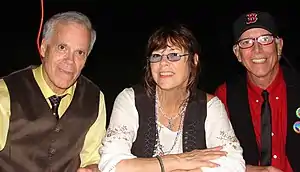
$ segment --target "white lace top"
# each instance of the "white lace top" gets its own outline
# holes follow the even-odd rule
[[[124,159],[136,158],[131,152],[131,147],[137,136],[137,132],[139,125],[138,113],[135,106],[134,90],[131,88],[126,88],[118,95],[114,103],[109,126],[107,130],[106,136],[103,141],[103,146],[100,151],[101,155],[101,160],[99,164],[99,169],[103,172],[114,172],[116,164]],[[207,104],[207,117],[205,122],[206,142],[208,148],[224,145],[223,150],[227,151],[228,155],[212,161],[220,164],[220,167],[212,168],[202,168],[203,172],[245,172],[245,163],[242,154],[242,149],[235,135],[226,113],[223,103],[216,97],[213,97]],[[158,128],[160,141],[163,146],[163,150],[167,151],[170,150],[173,145],[177,133],[158,123]],[[182,134],[176,142],[174,147],[171,151],[170,154],[182,153]]]

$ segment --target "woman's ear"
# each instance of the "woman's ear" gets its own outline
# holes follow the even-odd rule
[[[193,60],[195,65],[197,65],[199,61],[199,57],[198,54],[194,54],[194,56]]]

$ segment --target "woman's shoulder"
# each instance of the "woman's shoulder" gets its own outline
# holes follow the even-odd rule
[[[125,101],[134,100],[134,90],[130,87],[126,88],[125,88],[118,93],[115,99],[115,101],[123,101],[121,102]]]
[[[206,99],[207,104],[208,108],[210,105],[218,103],[220,100],[218,97],[213,94],[211,94],[207,92],[200,89],[197,89],[197,93],[195,94],[199,95],[195,97],[197,97],[201,99],[201,100]],[[200,97],[198,96],[201,95]]]
[[[223,106],[223,104],[220,99],[216,96],[212,94],[206,93],[207,101],[207,107],[210,108],[219,108]]]

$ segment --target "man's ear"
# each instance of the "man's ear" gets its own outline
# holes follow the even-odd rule
[[[278,56],[281,56],[282,52],[283,44],[283,39],[278,37],[279,38],[275,38],[276,47]]]
[[[40,53],[43,58],[44,58],[46,53],[47,47],[46,41],[44,38],[41,43],[40,49]]]
[[[239,51],[239,47],[236,45],[234,45],[233,48],[233,52],[237,58],[237,59],[240,63],[242,61],[240,55]]]

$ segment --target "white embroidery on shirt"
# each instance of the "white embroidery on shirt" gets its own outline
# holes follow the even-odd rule
[[[123,125],[122,126],[118,126],[113,128],[108,128],[107,131],[105,140],[108,142],[113,142],[113,140],[121,140],[130,141],[130,137],[131,133],[130,130],[129,132],[127,126]]]
[[[231,134],[224,132],[226,131],[220,131],[220,135],[216,138],[220,140],[221,140],[223,146],[230,146],[237,150],[238,148],[238,146],[239,142],[237,138],[234,134],[235,133],[229,133]]]

